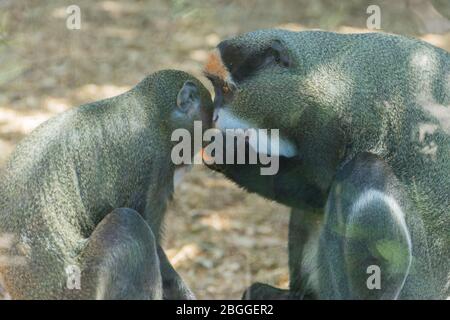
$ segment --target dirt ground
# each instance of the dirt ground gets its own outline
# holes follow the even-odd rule
[[[56,114],[75,106],[121,93],[134,85],[146,75],[159,69],[172,68],[184,70],[197,76],[210,88],[200,71],[208,53],[220,40],[240,33],[262,28],[278,27],[299,30],[314,28],[344,32],[366,32],[367,5],[379,3],[382,9],[382,29],[386,31],[416,36],[450,51],[450,22],[431,10],[423,0],[385,1],[267,1],[222,0],[206,1],[188,0],[116,1],[32,1],[0,0],[0,165],[18,142],[39,124]],[[200,299],[239,299],[246,287],[257,280],[285,288],[288,284],[287,253],[287,232],[289,209],[255,195],[246,193],[220,175],[198,165],[176,189],[173,202],[167,215],[164,246],[173,264]],[[81,8],[81,30],[66,29],[66,8],[73,3]]]

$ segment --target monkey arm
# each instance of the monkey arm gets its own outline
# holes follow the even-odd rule
[[[326,192],[311,183],[306,175],[308,171],[299,158],[279,157],[279,172],[274,175],[260,175],[261,164],[240,164],[218,164],[206,165],[211,169],[220,172],[243,188],[293,208],[291,212],[289,227],[289,258],[290,286],[291,290],[284,290],[260,283],[255,283],[244,292],[243,299],[261,300],[272,299],[309,299],[314,297],[307,284],[309,277],[302,269],[304,248],[312,233],[318,229],[322,220],[326,196]]]
[[[249,191],[291,207],[302,208],[322,208],[326,199],[326,190],[322,190],[309,181],[307,174],[307,170],[300,159],[295,157],[289,158],[281,156],[279,159],[279,171],[274,175],[261,175],[260,170],[263,165],[259,164],[249,164],[248,157],[248,145],[246,148],[246,159],[245,164],[236,164],[237,160],[232,164],[206,164],[208,168],[221,173],[242,187]],[[224,145],[223,158],[226,159],[226,150]]]
[[[310,264],[307,258],[304,257],[308,255],[308,242],[310,242],[318,236],[323,220],[323,209],[305,209],[293,208],[290,215],[288,241],[289,273],[290,281],[289,279],[290,294],[289,299],[315,299],[316,297],[310,285],[310,276],[314,271],[310,269]]]
[[[289,290],[277,288],[263,283],[253,283],[244,293],[242,298],[248,300],[286,300],[315,299],[316,295],[310,285],[310,274],[306,263],[304,263],[306,247],[311,238],[316,237],[323,218],[323,209],[313,210],[292,208],[289,225],[289,240],[288,247],[290,283]]]
[[[251,285],[244,293],[242,297],[243,300],[288,300],[290,297],[290,291],[285,289],[281,289],[262,283],[256,282]]]
[[[172,266],[165,254],[162,248],[158,245],[157,251],[160,262],[160,268],[162,277],[163,293],[163,298],[167,300],[196,300],[195,296],[192,292],[187,286]]]

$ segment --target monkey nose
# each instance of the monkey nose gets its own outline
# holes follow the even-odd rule
[[[219,110],[217,108],[214,110],[213,117],[213,121],[214,123],[217,122],[217,121],[219,117],[219,113],[218,115]]]

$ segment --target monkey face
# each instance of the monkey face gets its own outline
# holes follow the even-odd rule
[[[213,84],[215,91],[213,123],[216,127],[223,130],[228,129],[246,129],[250,128],[271,129],[280,129],[281,138],[289,139],[295,119],[301,115],[304,103],[298,87],[299,74],[294,57],[294,52],[290,51],[288,44],[288,36],[291,32],[279,30],[263,30],[242,35],[232,39],[221,42],[211,54],[205,66],[205,74]]]

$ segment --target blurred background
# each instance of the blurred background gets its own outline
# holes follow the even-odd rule
[[[222,39],[255,29],[276,27],[294,30],[319,29],[348,33],[375,31],[366,29],[369,5],[378,5],[381,10],[381,31],[414,36],[450,51],[450,0],[427,0],[365,1],[301,0],[297,1],[241,0],[227,1],[171,0],[91,1],[85,0],[53,1],[0,0],[0,166],[18,142],[38,125],[54,115],[75,106],[122,93],[140,81],[145,75],[164,68],[180,69],[194,74],[211,89],[201,72],[208,53]],[[175,267],[200,299],[239,299],[245,288],[255,281],[259,281],[286,288],[288,284],[287,249],[288,208],[243,191],[220,175],[197,165],[178,187],[166,218],[164,247]],[[81,29],[72,31],[66,27],[67,7],[71,5],[78,5],[81,13]]]

